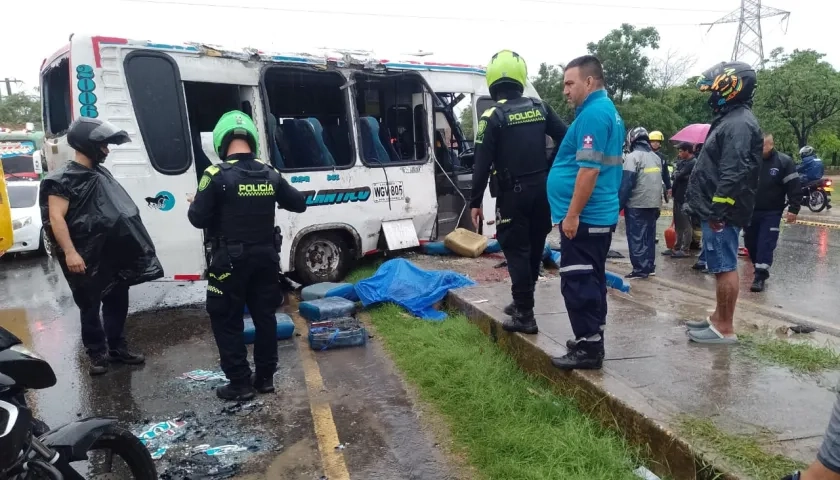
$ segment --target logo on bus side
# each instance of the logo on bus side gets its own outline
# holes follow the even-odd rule
[[[330,189],[314,191],[305,191],[301,192],[306,199],[306,206],[319,206],[349,203],[367,202],[371,195],[371,188],[366,186],[364,187],[345,189]]]
[[[147,203],[148,207],[162,211],[169,211],[174,207],[175,203],[175,197],[170,192],[166,191],[161,191],[154,197],[146,197],[145,200]]]

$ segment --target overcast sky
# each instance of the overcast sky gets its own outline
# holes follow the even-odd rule
[[[662,38],[659,51],[651,54],[661,57],[668,49],[697,57],[693,74],[731,56],[736,30],[736,24],[716,26],[711,30],[698,24],[713,21],[740,7],[740,0],[671,0],[416,0],[291,1],[250,0],[228,1],[224,8],[219,0],[71,0],[61,3],[55,0],[3,0],[0,13],[5,20],[0,31],[0,78],[13,77],[24,81],[27,89],[37,85],[40,62],[65,44],[71,33],[147,39],[162,42],[194,41],[234,46],[250,46],[284,53],[322,47],[372,50],[386,57],[422,50],[435,52],[435,59],[484,65],[494,52],[507,47],[526,57],[531,74],[536,74],[540,62],[562,63],[586,52],[586,42],[596,41],[623,22],[641,26],[657,26]],[[829,13],[829,0],[766,0],[767,6],[792,11],[786,35],[778,17],[763,20],[765,53],[780,45],[787,50],[811,48],[827,53],[829,62],[840,66],[840,42],[836,42],[836,19]],[[494,3],[504,8],[488,9]]]

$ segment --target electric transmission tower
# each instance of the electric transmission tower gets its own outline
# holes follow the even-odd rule
[[[790,12],[762,5],[762,0],[741,0],[741,7],[712,23],[702,24],[709,26],[709,31],[715,25],[730,23],[738,23],[738,27],[733,48],[731,60],[748,63],[757,68],[762,68],[765,60],[761,25],[761,19],[780,16],[784,32],[786,33]]]

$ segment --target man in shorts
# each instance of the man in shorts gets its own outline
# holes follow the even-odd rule
[[[689,181],[684,212],[701,220],[703,250],[708,271],[716,276],[716,309],[710,318],[686,322],[690,340],[698,343],[719,344],[737,343],[733,323],[739,288],[737,265],[740,230],[749,225],[753,212],[763,151],[763,136],[751,107],[757,81],[755,69],[742,62],[722,62],[703,73],[697,83],[701,92],[710,92],[709,104],[716,115]]]

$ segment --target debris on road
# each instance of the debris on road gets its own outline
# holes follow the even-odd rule
[[[140,427],[137,435],[149,450],[161,473],[160,478],[168,480],[221,479],[231,478],[239,472],[242,464],[254,453],[270,449],[271,445],[259,438],[235,433],[239,426],[233,418],[260,410],[264,406],[264,402],[259,401],[247,403],[239,402],[207,414],[205,418],[200,418],[193,412],[185,412],[174,419]]]
[[[227,377],[223,372],[197,369],[183,374],[177,378],[181,379],[190,380],[197,382],[226,381],[227,381]]]

